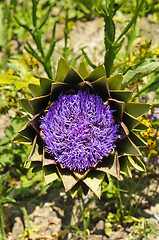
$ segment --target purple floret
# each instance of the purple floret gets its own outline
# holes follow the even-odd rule
[[[45,150],[51,154],[54,158],[56,162],[61,164],[62,167],[66,167],[71,170],[79,172],[82,172],[93,166],[105,156],[107,157],[113,150],[115,146],[114,142],[120,137],[117,133],[119,125],[113,123],[113,112],[110,108],[110,106],[103,103],[101,98],[97,95],[90,94],[88,91],[78,91],[77,94],[60,95],[58,100],[50,107],[45,116],[41,117],[41,124],[40,126],[42,134],[43,139],[45,143]]]

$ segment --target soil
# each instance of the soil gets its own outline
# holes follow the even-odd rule
[[[38,198],[34,201],[30,202],[29,200],[22,203],[26,207],[31,227],[37,227],[37,232],[29,239],[41,239],[39,240],[47,239],[58,240],[56,239],[73,240],[82,239],[75,234],[70,226],[76,225],[77,219],[80,224],[80,228],[82,225],[82,221],[76,212],[79,203],[78,199],[72,199],[69,193],[65,193],[63,187],[53,188],[52,186],[47,192],[47,193]],[[103,23],[101,19],[95,19],[88,22],[77,21],[70,34],[70,40],[71,47],[74,51],[75,56],[79,56],[81,48],[87,46],[86,51],[94,63],[102,63],[104,58],[104,45],[103,40],[104,38]],[[148,218],[153,227],[159,228],[159,189],[158,185],[159,177],[158,172],[149,178],[144,188],[142,196],[142,203],[140,207],[141,212],[141,216]],[[114,227],[114,230],[109,238],[104,234],[104,221],[98,217],[94,219],[91,219],[90,230],[88,239],[93,240],[104,240],[108,239],[113,240],[128,240],[131,232],[132,232],[132,227],[125,229],[118,225]],[[10,232],[8,235],[8,240],[18,240],[18,236],[24,233],[24,229],[27,224],[20,208],[8,204],[5,207],[6,229],[7,225]],[[141,27],[141,38],[150,38],[154,44],[159,44],[159,25],[156,23],[152,23],[147,19],[143,19]],[[1,116],[0,121],[0,140],[5,136],[4,131],[6,126],[9,126],[10,122],[10,116]],[[83,199],[87,204],[93,197],[91,191],[88,196]],[[106,200],[103,198],[97,202],[100,206],[104,205]],[[58,40],[57,48],[63,45],[63,39]],[[149,239],[159,239],[159,237],[149,235]],[[156,188],[156,195],[153,199],[152,190]],[[98,206],[94,206],[94,205],[90,208],[96,208],[97,213],[99,210]],[[109,213],[106,211],[104,217]],[[60,32],[58,36],[59,39]],[[58,58],[58,53],[56,57]],[[136,239],[132,237],[132,239]]]

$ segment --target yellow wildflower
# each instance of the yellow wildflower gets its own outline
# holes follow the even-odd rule
[[[158,48],[155,52],[157,57],[159,57],[159,46]]]
[[[10,69],[9,69],[7,73],[7,74],[12,75],[15,73]]]
[[[33,57],[33,63],[34,65],[38,65],[38,60],[37,59]]]

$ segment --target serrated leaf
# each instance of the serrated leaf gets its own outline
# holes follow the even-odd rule
[[[70,68],[66,75],[66,77],[64,79],[64,83],[75,85],[81,83],[83,80],[79,74],[72,68]]]
[[[43,166],[44,179],[44,183],[45,185],[49,184],[54,181],[58,179],[59,177],[57,173],[56,167],[51,165],[47,166]]]
[[[136,81],[137,80],[154,72],[158,72],[159,70],[159,62],[152,62],[146,63],[146,62],[145,60],[145,66],[143,61],[142,65],[138,64],[135,69],[131,70],[132,69],[128,70],[128,72],[123,76],[123,80],[122,89],[123,89],[129,84]]]
[[[124,101],[126,103],[128,100],[131,94],[131,92],[129,91],[124,90],[126,91],[123,90],[110,90],[111,99],[112,98],[120,101]]]
[[[92,85],[97,94],[102,98],[103,102],[108,101],[106,100],[110,97],[109,92],[108,86],[107,82],[106,77],[102,77],[98,79],[97,80],[92,82]]]
[[[63,82],[65,77],[66,77],[67,74],[70,68],[70,67],[67,63],[63,58],[61,58],[58,63],[57,71],[56,80],[58,82]]]
[[[94,170],[90,171],[86,177],[82,180],[95,194],[100,200],[101,194],[101,185],[105,175],[105,173],[100,171],[99,171]]]
[[[117,153],[113,154],[115,155],[109,155],[108,157],[104,157],[102,161],[103,162],[99,162],[96,168],[96,170],[105,172],[106,173],[110,173],[108,174],[115,176],[113,177],[119,178],[120,170],[119,162]]]
[[[57,170],[62,181],[65,188],[65,190],[66,192],[70,190],[71,190],[71,188],[75,186],[75,185],[78,181],[73,174],[72,171],[71,171],[68,169],[62,169],[57,167]]]
[[[128,159],[131,165],[135,168],[140,171],[145,171],[146,169],[144,164],[138,157],[132,156],[128,156]]]
[[[130,102],[126,104],[125,107],[125,112],[126,112],[136,118],[138,118],[145,114],[149,109],[151,105],[150,104],[142,103]]]
[[[107,78],[107,80],[109,87],[110,90],[120,90],[121,88],[122,81],[123,79],[123,75],[119,73],[120,74],[117,74],[109,78]]]
[[[80,77],[85,78],[87,77],[89,73],[83,61],[82,62],[81,61],[78,69],[78,73],[82,76]]]
[[[96,68],[86,77],[83,79],[86,81],[92,82],[97,80],[98,79],[103,77],[106,76],[106,71],[103,65],[100,65]]]

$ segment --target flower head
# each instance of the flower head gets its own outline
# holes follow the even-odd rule
[[[26,162],[25,166],[31,165],[36,172],[42,168],[45,184],[49,184],[59,178],[61,179],[66,191],[70,191],[73,198],[77,193],[80,187],[85,195],[90,188],[100,199],[102,182],[105,180],[106,174],[110,174],[119,179],[120,173],[131,176],[130,166],[133,166],[139,170],[144,171],[145,169],[144,165],[140,159],[141,153],[138,149],[146,143],[137,135],[139,131],[146,129],[145,125],[141,123],[139,118],[149,109],[149,104],[145,103],[128,102],[131,92],[127,90],[122,90],[122,75],[118,74],[107,79],[104,66],[100,65],[90,73],[82,61],[79,67],[78,72],[67,64],[64,59],[60,59],[55,80],[41,78],[39,86],[30,83],[29,88],[33,96],[33,99],[21,99],[21,105],[26,112],[29,120],[27,124],[19,131],[19,135],[14,138],[14,142],[21,143],[28,143],[32,144],[31,151]]]
[[[115,142],[119,136],[117,133],[118,125],[114,124],[113,117],[113,112],[108,105],[103,104],[102,99],[97,95],[90,94],[88,91],[78,91],[77,94],[60,95],[57,101],[53,103],[47,112],[46,115],[41,118],[42,122],[40,126],[42,133],[42,137],[45,143],[45,149],[53,156],[56,161],[62,165],[62,167],[66,167],[71,170],[79,172],[82,172],[87,169],[94,166],[97,162],[102,160],[104,156],[106,157],[112,152],[115,147],[114,141]]]

